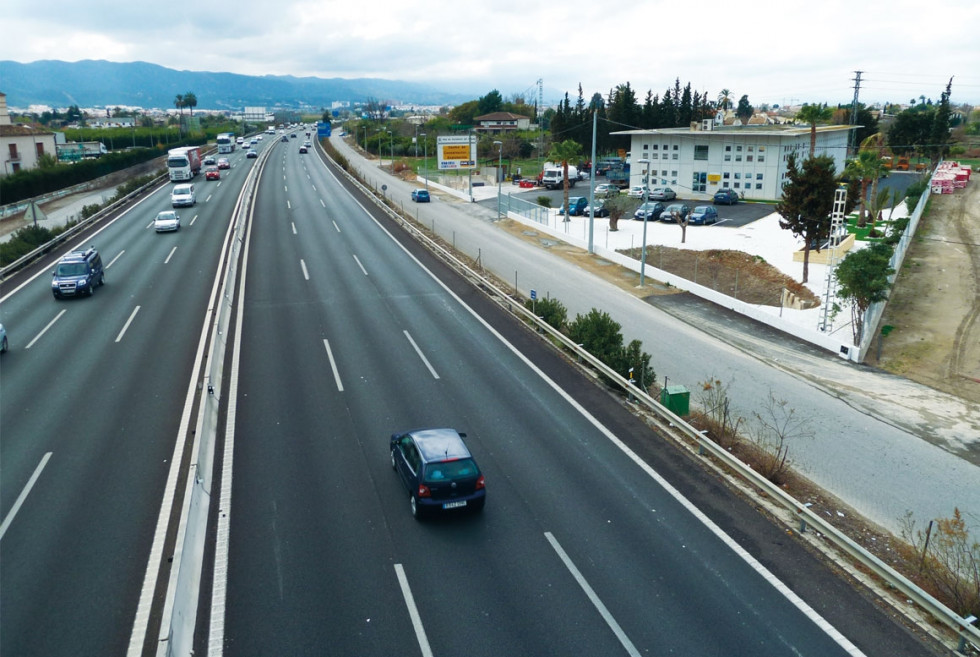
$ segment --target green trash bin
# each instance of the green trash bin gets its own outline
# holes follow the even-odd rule
[[[660,402],[668,409],[676,415],[682,417],[689,415],[689,401],[690,393],[684,386],[678,385],[670,385],[662,389]]]

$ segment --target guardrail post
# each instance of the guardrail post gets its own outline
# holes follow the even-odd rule
[[[970,625],[978,619],[972,615],[964,619],[964,628],[961,629],[959,636],[959,642],[957,651],[963,654],[966,654],[967,644],[967,638],[965,632],[965,626]]]

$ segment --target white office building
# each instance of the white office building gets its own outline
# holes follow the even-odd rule
[[[670,186],[681,199],[708,200],[719,190],[729,188],[738,192],[747,200],[780,200],[785,182],[788,156],[795,152],[798,164],[810,156],[810,130],[808,125],[721,126],[709,119],[685,128],[619,131],[612,134],[631,136],[630,185],[641,185],[649,168],[651,187]],[[816,127],[816,155],[828,155],[835,159],[838,175],[845,167],[849,131],[861,126],[832,125]]]

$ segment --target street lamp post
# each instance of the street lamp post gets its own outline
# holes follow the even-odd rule
[[[424,169],[425,187],[427,193],[428,191],[428,186],[427,163],[427,144],[426,133],[422,133],[421,136],[423,140],[424,152]]]
[[[393,133],[391,130],[387,130],[390,136],[390,145],[391,159],[390,164],[391,172],[394,173],[394,168],[393,145]]]
[[[650,210],[646,206],[649,194],[649,185],[648,183],[651,160],[645,159],[641,159],[637,162],[646,165],[643,180],[644,188],[642,208],[644,206],[643,231],[641,245],[641,259],[640,282],[640,287],[644,287],[645,283],[646,242],[647,240],[647,223]]]
[[[501,201],[501,192],[502,154],[502,141],[493,140],[493,144],[498,146],[498,167],[496,175],[498,182],[497,215],[498,221],[500,217]]]

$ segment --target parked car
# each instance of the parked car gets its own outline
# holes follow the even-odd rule
[[[600,199],[596,199],[595,202],[594,215],[591,206],[587,206],[583,211],[583,216],[606,217],[610,215],[610,210],[604,207],[604,200]]]
[[[206,180],[220,180],[220,171],[217,166],[208,166],[205,171],[205,176]]]
[[[96,288],[104,284],[104,268],[100,255],[93,246],[86,250],[71,252],[62,257],[53,273],[51,286],[53,295],[55,299],[71,296],[82,295],[92,296]]]
[[[694,208],[689,216],[689,224],[693,225],[714,224],[719,220],[717,209],[713,206],[709,205],[701,205]]]
[[[676,199],[676,194],[670,187],[658,187],[651,190],[649,198],[652,200],[656,200],[663,201]]]
[[[631,198],[642,198],[650,192],[646,184],[641,185],[636,185],[631,187],[626,195]]]
[[[609,183],[603,183],[596,186],[594,190],[595,197],[599,197],[606,198],[619,196],[621,191],[617,185]]]
[[[688,205],[681,203],[676,203],[667,206],[660,216],[660,220],[666,222],[675,222],[679,219],[684,219],[690,214],[690,208]]]
[[[206,166],[211,165],[215,165],[216,163],[215,158],[212,156],[208,156],[204,158],[203,163]]]
[[[735,190],[728,188],[720,190],[714,194],[712,203],[719,204],[733,205],[739,203],[739,194]]]
[[[180,219],[178,214],[173,211],[161,211],[156,216],[154,220],[154,228],[156,232],[161,232],[180,231]]]
[[[583,214],[585,209],[588,205],[588,199],[585,197],[570,197],[568,202],[569,208],[568,212],[569,216],[578,216]],[[559,208],[558,215],[565,215],[565,209],[564,204]]]
[[[249,159],[253,159],[258,157],[257,152],[253,149],[249,149],[246,154],[246,158]]]
[[[217,167],[220,169],[231,169],[230,161],[226,158],[219,158],[217,162]]]
[[[430,512],[454,509],[468,509],[478,513],[484,507],[486,494],[484,477],[463,440],[466,435],[449,428],[434,428],[392,434],[390,441],[391,466],[399,475],[408,491],[411,514],[418,519]]]
[[[428,191],[424,189],[414,189],[411,193],[411,200],[417,203],[425,203],[430,202],[430,196]]]
[[[633,218],[636,220],[642,220],[655,221],[659,219],[665,208],[664,203],[653,201],[647,201],[639,206],[634,213]]]

